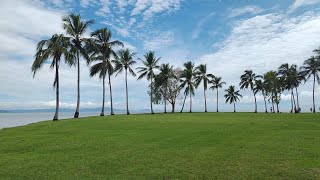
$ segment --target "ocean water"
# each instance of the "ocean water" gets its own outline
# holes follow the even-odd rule
[[[5,128],[21,126],[25,125],[42,121],[52,120],[54,113],[50,112],[30,112],[26,113],[0,113],[0,129]],[[71,118],[73,118],[74,112],[60,112],[59,115],[59,119],[61,120]],[[80,112],[80,117],[96,116],[100,116],[100,112],[96,111],[91,111],[93,112]],[[125,114],[125,111],[116,111],[115,114]],[[131,114],[138,113],[144,113],[142,112],[134,112]],[[105,112],[105,116],[109,114],[109,112]]]

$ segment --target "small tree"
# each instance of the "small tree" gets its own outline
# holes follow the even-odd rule
[[[226,99],[226,103],[230,102],[228,103],[232,104],[233,102],[234,108],[234,112],[236,112],[236,105],[235,107],[236,102],[240,100],[241,97],[242,99],[242,95],[239,92],[239,90],[235,90],[235,86],[229,86],[229,88],[224,91],[227,92],[224,96]]]

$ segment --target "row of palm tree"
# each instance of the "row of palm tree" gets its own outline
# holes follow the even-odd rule
[[[54,87],[56,90],[56,111],[53,120],[57,120],[59,111],[59,69],[62,58],[68,66],[77,66],[77,104],[74,118],[79,117],[80,101],[80,57],[82,57],[90,67],[90,77],[98,75],[102,82],[103,95],[101,116],[104,116],[105,98],[105,79],[107,76],[110,96],[111,115],[114,115],[112,96],[112,88],[111,77],[125,71],[126,104],[127,114],[129,114],[128,85],[127,81],[128,73],[135,77],[136,75],[132,66],[136,64],[134,57],[136,53],[132,52],[128,49],[122,49],[115,51],[116,46],[123,47],[123,43],[117,40],[113,40],[111,31],[107,28],[102,28],[92,32],[89,38],[85,38],[84,35],[87,31],[89,26],[95,22],[93,20],[83,21],[80,16],[72,13],[62,19],[66,35],[60,34],[55,34],[51,38],[38,42],[34,62],[32,66],[33,76],[45,64],[48,59],[53,59],[49,68],[55,68],[55,74]],[[192,96],[194,96],[196,88],[203,84],[204,107],[204,111],[207,112],[207,98],[206,93],[207,89],[216,90],[217,106],[215,111],[219,112],[218,105],[218,89],[222,88],[226,83],[222,81],[222,78],[208,73],[206,64],[201,64],[196,66],[190,61],[183,64],[183,71],[168,64],[163,64],[159,65],[161,58],[156,57],[154,51],[150,51],[145,54],[143,59],[139,59],[143,65],[137,68],[138,80],[145,78],[150,82],[149,89],[151,114],[153,114],[153,103],[163,103],[165,114],[167,111],[167,102],[171,103],[173,113],[176,100],[182,90],[184,97],[181,113],[183,111],[186,98],[189,96],[190,108],[190,112],[192,112]],[[271,101],[273,113],[275,110],[274,105],[276,105],[278,113],[281,95],[285,90],[289,91],[291,95],[292,112],[300,112],[298,96],[298,87],[307,80],[313,77],[313,112],[315,112],[315,105],[314,94],[316,81],[320,82],[320,49],[314,51],[318,54],[310,58],[304,62],[303,66],[298,69],[296,65],[282,64],[277,71],[269,71],[262,75],[257,75],[251,70],[246,70],[240,78],[240,89],[250,89],[254,95],[255,108],[254,112],[257,112],[257,94],[261,91],[265,104],[265,112],[268,112],[266,101]],[[234,105],[234,113],[236,110],[235,104],[239,101],[242,96],[235,86],[230,86],[225,91],[226,102]]]
[[[314,113],[316,112],[315,103],[315,90],[316,80],[320,85],[320,55],[319,50],[314,50],[318,55],[310,58],[304,61],[303,65],[299,69],[296,64],[291,64],[285,63],[280,66],[277,71],[269,71],[263,75],[257,75],[250,70],[246,70],[240,78],[241,80],[239,84],[241,89],[250,89],[253,93],[254,98],[255,102],[255,112],[257,112],[257,105],[256,96],[258,92],[261,92],[264,99],[265,105],[265,112],[268,112],[266,100],[271,101],[272,105],[272,112],[275,112],[274,104],[276,104],[277,112],[279,112],[279,105],[283,91],[288,91],[291,96],[291,113],[299,113],[301,110],[299,103],[299,98],[298,87],[312,77],[313,77],[313,107],[312,109]]]

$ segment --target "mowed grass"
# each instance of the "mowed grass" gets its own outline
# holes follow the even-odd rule
[[[136,115],[122,115],[64,120],[56,122],[48,121],[25,126],[0,130],[0,179],[213,179],[320,179],[320,114],[308,114],[220,113],[178,113],[174,114]]]

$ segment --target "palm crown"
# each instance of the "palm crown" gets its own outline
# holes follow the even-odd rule
[[[145,67],[138,67],[137,69],[139,70],[138,73],[141,73],[138,79],[143,79],[141,78],[147,77],[147,80],[149,80],[153,78],[155,74],[154,75],[154,70],[157,69],[159,69],[159,66],[157,65],[161,58],[156,58],[154,52],[152,51],[148,51],[144,56],[145,60],[142,60],[140,59],[144,66]]]
[[[49,58],[52,58],[53,60],[50,66],[52,68],[56,67],[55,66],[60,64],[60,61],[61,57],[64,57],[65,62],[70,66],[74,65],[74,54],[71,52],[75,51],[74,47],[70,44],[69,38],[61,34],[60,35],[56,34],[49,39],[40,41],[37,45],[35,57],[35,60],[31,68],[33,73],[33,76],[35,76],[36,72],[44,65]]]
[[[226,103],[230,102],[228,103],[231,103],[229,104],[234,103],[240,100],[241,97],[242,99],[242,95],[239,92],[239,90],[235,90],[235,86],[231,86],[233,85],[229,86],[229,88],[224,91],[227,92],[224,96],[226,99]]]
[[[137,63],[133,59],[133,57],[137,54],[134,52],[130,52],[129,48],[124,50],[119,50],[117,53],[116,60],[111,61],[115,64],[114,72],[115,70],[117,73],[118,74],[122,72],[123,70],[123,69],[127,70],[132,74],[130,75],[136,76],[136,75],[132,68],[130,67]]]

